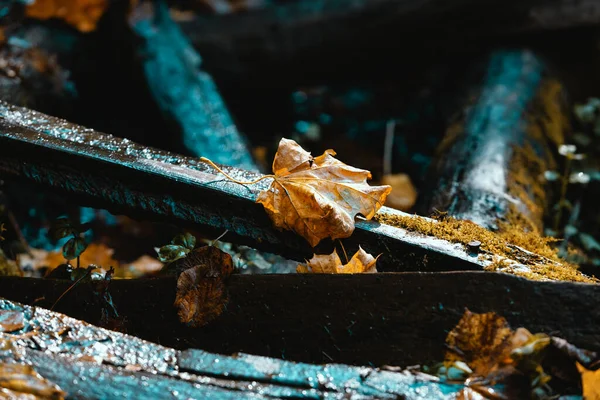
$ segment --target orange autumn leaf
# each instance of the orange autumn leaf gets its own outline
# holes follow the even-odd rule
[[[551,343],[551,338],[544,334],[531,334],[526,328],[519,328],[513,331],[504,318],[493,312],[478,314],[466,310],[463,316],[457,325],[448,335],[446,340],[447,348],[443,371],[450,372],[452,368],[464,363],[467,367],[469,379],[464,383],[481,394],[494,389],[500,398],[524,398],[525,392],[544,391],[546,383],[550,380],[550,376],[545,373],[541,365],[544,351]],[[515,376],[526,377],[529,381],[528,385],[523,386],[517,384],[510,379]],[[503,384],[502,389],[490,387],[497,383]]]
[[[361,215],[370,220],[383,204],[391,190],[391,186],[369,186],[366,180],[371,178],[370,172],[347,165],[333,157],[336,153],[332,150],[327,150],[321,156],[314,158],[294,141],[284,138],[280,142],[273,164],[274,180],[269,189],[260,192],[256,202],[262,204],[276,227],[282,229],[292,230],[304,237],[314,247],[323,239],[328,237],[333,239],[350,237],[354,230],[354,220],[357,215]]]
[[[581,375],[581,380],[583,395],[583,400],[600,400],[600,369],[596,370],[589,370],[577,362],[576,365]]]
[[[491,372],[498,362],[508,358],[510,354],[513,332],[508,323],[504,318],[494,313],[474,314],[467,310],[457,325],[448,335],[446,341],[449,350],[446,354],[445,360],[450,362],[457,361],[465,361],[476,375],[484,376]]]
[[[100,18],[108,6],[108,0],[36,0],[32,3],[27,5],[26,10],[26,16],[32,18],[44,20],[52,18],[62,19],[67,23],[82,32],[90,32],[94,30]]]
[[[387,199],[387,206],[393,208],[406,212],[412,209],[416,202],[417,198],[417,191],[411,180],[409,175],[400,173],[399,174],[385,175],[382,178],[381,183],[392,187],[392,190]]]
[[[90,243],[80,257],[80,266],[84,268],[92,264],[102,267],[107,269],[112,266],[118,268],[120,262],[113,258],[114,249],[108,247],[102,243]],[[31,256],[25,254],[20,257],[19,262],[22,267],[27,265],[36,270],[43,267],[48,267],[48,273],[61,264],[68,263],[61,251],[55,251],[49,252],[39,249],[30,249]],[[74,265],[76,264],[76,259],[69,262]]]
[[[297,268],[297,273],[324,273],[343,274],[366,273],[373,273],[377,272],[376,265],[377,258],[376,258],[369,254],[359,247],[359,249],[347,264],[343,265],[335,249],[330,255],[314,255],[307,263],[307,265],[300,264]]]

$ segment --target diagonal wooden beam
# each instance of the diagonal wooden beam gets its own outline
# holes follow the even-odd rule
[[[248,187],[228,182],[211,167],[195,159],[141,146],[128,140],[107,135],[36,112],[0,102],[0,177],[32,182],[61,193],[83,204],[141,218],[158,219],[195,227],[216,235],[228,230],[226,240],[241,243],[298,260],[310,258],[313,252],[330,252],[333,246],[332,242],[324,243],[314,250],[300,237],[291,232],[281,232],[275,229],[260,205],[254,202],[259,190],[268,186],[267,182]],[[381,270],[478,270],[486,264],[486,260],[468,252],[460,245],[370,221],[357,221],[355,233],[343,242],[346,247],[352,249],[360,245],[371,253],[382,254],[379,264]],[[250,180],[260,176],[255,173],[228,167],[224,167],[229,174],[241,180]],[[382,213],[400,213],[384,207]]]

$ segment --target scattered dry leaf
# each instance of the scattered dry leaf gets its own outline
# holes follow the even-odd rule
[[[467,310],[455,328],[448,334],[446,342],[448,347],[445,364],[446,368],[454,363],[463,362],[467,364],[473,372],[470,378],[466,381],[467,386],[481,394],[488,397],[492,395],[491,391],[495,391],[499,398],[521,398],[524,392],[529,394],[543,392],[550,377],[545,374],[541,366],[543,351],[551,342],[551,338],[544,334],[531,334],[526,328],[518,328],[515,332],[510,328],[506,320],[494,313],[475,314]],[[496,388],[491,387],[498,383],[504,383],[502,393],[498,393]]]
[[[16,393],[23,398],[63,399],[66,394],[60,388],[60,387],[44,378],[35,371],[31,366],[23,364],[5,363],[0,363],[0,387]]]
[[[444,359],[451,362],[456,361],[465,361],[476,375],[485,376],[490,373],[499,360],[503,360],[510,356],[510,346],[513,333],[506,320],[494,313],[474,314],[467,310],[457,325],[448,335],[446,341],[449,348]]]
[[[333,239],[348,237],[354,232],[354,217],[359,214],[370,220],[383,204],[391,190],[390,186],[369,186],[366,180],[371,178],[371,172],[346,165],[333,157],[336,153],[332,150],[327,150],[321,156],[314,158],[294,141],[284,138],[280,142],[273,164],[274,180],[269,189],[261,192],[256,201],[262,204],[277,228],[292,230],[304,237],[314,247],[323,239],[329,237]]]
[[[37,0],[26,6],[26,16],[32,18],[44,20],[52,18],[58,18],[73,26],[82,32],[90,32],[94,30],[100,18],[108,6],[108,0]]]
[[[581,380],[583,392],[583,400],[600,400],[600,369],[593,371],[587,369],[580,364],[576,363],[578,369],[581,375]]]
[[[48,273],[60,265],[67,262],[62,253],[62,251],[50,252],[38,249],[30,249],[31,255],[24,254],[19,257],[20,268],[29,267],[35,270],[39,269],[43,267],[48,267]],[[92,264],[103,267],[107,269],[111,266],[118,268],[119,262],[112,257],[114,253],[114,249],[108,247],[102,243],[90,243],[80,257],[80,267],[84,268]],[[75,259],[70,263],[75,264]]]
[[[382,179],[382,184],[391,186],[392,190],[387,198],[386,203],[387,206],[403,211],[410,211],[416,202],[417,196],[417,192],[408,174],[394,174],[392,175],[385,175]]]
[[[125,278],[130,279],[142,277],[142,276],[158,272],[162,269],[163,265],[160,261],[153,257],[147,255],[143,255],[131,263],[125,264],[120,268],[116,269],[115,278]]]
[[[485,399],[487,398],[480,394],[476,391],[471,388],[467,387],[466,387],[456,394],[456,400],[487,400]]]
[[[24,317],[22,312],[17,310],[0,310],[0,332],[13,332],[22,329],[24,326]]]
[[[203,326],[218,317],[224,310],[228,302],[228,298],[225,281],[233,271],[233,263],[230,255],[213,246],[206,246],[190,252],[186,257],[175,262],[175,269],[181,272],[178,278],[176,298],[174,305],[178,310],[178,314],[180,321],[194,327]]]
[[[330,255],[319,255],[315,254],[307,263],[307,265],[300,264],[297,268],[297,273],[324,273],[343,274],[366,273],[373,273],[377,272],[376,265],[377,258],[366,252],[360,246],[359,249],[347,264],[343,265],[335,249]]]
[[[21,276],[23,275],[22,271],[17,264],[17,263],[10,259],[5,256],[4,252],[0,248],[0,276]]]

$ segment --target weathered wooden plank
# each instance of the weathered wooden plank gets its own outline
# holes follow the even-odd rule
[[[7,179],[34,182],[77,200],[83,204],[107,209],[116,214],[122,213],[142,218],[166,220],[203,229],[208,233],[217,235],[228,229],[226,240],[241,243],[298,260],[309,259],[313,252],[331,252],[332,244],[329,240],[313,250],[304,239],[291,232],[282,232],[275,230],[262,207],[254,202],[259,190],[268,186],[267,182],[248,187],[228,182],[211,167],[194,159],[138,145],[126,139],[116,138],[29,110],[2,103],[0,107],[0,175]],[[378,263],[380,270],[448,270],[479,269],[488,261],[466,251],[461,245],[417,234],[371,221],[358,221],[356,232],[343,243],[350,252],[360,245],[373,254],[383,253]],[[225,171],[240,180],[251,180],[261,175],[229,167]],[[399,213],[384,207],[380,212]]]
[[[170,16],[167,6],[162,2],[156,2],[155,8],[145,3],[144,7],[148,12],[141,17],[138,12],[131,22],[130,40],[134,43],[135,53],[135,61],[144,75],[146,84],[154,101],[162,112],[164,119],[177,135],[171,135],[171,142],[179,142],[174,147],[186,154],[197,156],[206,156],[218,163],[251,170],[258,170],[247,146],[247,140],[238,130],[211,76],[202,69],[202,59]],[[137,69],[130,73],[137,74]]]
[[[600,351],[600,334],[596,328],[600,323],[600,286],[562,282],[535,282],[504,274],[480,272],[451,272],[445,273],[387,273],[346,276],[304,275],[234,275],[228,280],[229,302],[225,313],[205,327],[191,328],[180,324],[173,306],[176,287],[174,279],[116,280],[110,283],[110,292],[118,312],[126,318],[125,327],[129,333],[151,341],[178,348],[201,348],[207,351],[228,354],[241,352],[305,362],[337,362],[362,365],[399,365],[428,364],[441,361],[447,332],[453,328],[467,307],[474,312],[494,311],[506,318],[513,327],[523,326],[533,332],[543,332],[561,337],[582,348]],[[51,306],[72,282],[19,278],[1,278],[0,292],[4,297],[29,304],[43,295],[45,300],[37,304]],[[88,284],[82,284],[74,289],[57,304],[56,309],[69,315],[94,323],[101,319],[100,306]]]
[[[600,22],[600,6],[595,0],[529,0],[525,1],[471,0],[405,0],[401,1],[389,0],[321,0],[317,1],[289,1],[242,13],[188,18],[180,22],[183,30],[207,60],[208,69],[218,74],[222,80],[250,75],[283,79],[293,73],[300,79],[312,70],[309,60],[315,60],[315,65],[342,73],[346,65],[357,62],[367,66],[369,60],[380,67],[379,61],[385,62],[391,51],[428,56],[484,46],[491,38],[523,32],[537,32],[571,27],[592,26]],[[293,65],[303,65],[294,70]]]
[[[2,338],[12,343],[12,351],[2,352],[0,360],[31,364],[39,374],[58,385],[72,398],[182,398],[249,399],[277,398],[336,399],[350,398],[369,399],[396,398],[400,396],[407,399],[441,399],[452,398],[462,385],[441,384],[436,377],[408,371],[397,372],[381,371],[367,367],[356,367],[332,364],[319,366],[241,354],[234,356],[217,355],[198,350],[177,351],[130,336],[96,327],[63,315],[37,307],[31,307],[0,299],[0,310],[23,313],[24,328],[9,334],[3,333]]]
[[[564,90],[559,82],[551,77],[544,62],[528,49],[493,52],[485,64],[483,77],[474,90],[470,89],[463,96],[468,99],[459,119],[450,125],[444,139],[438,149],[438,155],[432,169],[425,201],[425,212],[444,211],[455,218],[470,220],[489,229],[498,229],[501,223],[543,233],[543,215],[547,207],[546,188],[542,173],[556,168],[555,154],[559,145],[565,143],[565,136],[569,129],[569,111],[566,105]]]

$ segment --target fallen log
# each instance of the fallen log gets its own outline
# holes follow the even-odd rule
[[[162,2],[156,2],[155,7],[148,10],[149,5],[145,4],[133,12],[129,36],[135,50],[134,64],[139,67],[131,72],[136,74],[139,68],[154,101],[162,113],[168,126],[172,127],[175,134],[166,136],[176,143],[168,143],[168,146],[182,153],[197,157],[206,156],[217,162],[245,169],[256,170],[256,166],[249,151],[246,138],[238,131],[216,86],[210,75],[202,69],[202,59],[190,44],[175,22],[171,19],[167,6]]]
[[[470,99],[457,121],[450,125],[444,138],[437,150],[438,154],[430,174],[429,199],[424,201],[426,215],[438,209],[455,218],[469,220],[489,229],[497,230],[503,226],[542,233],[544,212],[548,207],[547,190],[543,176],[545,171],[555,169],[557,162],[555,158],[558,146],[564,143],[569,127],[569,112],[566,105],[564,89],[558,81],[549,75],[548,69],[536,55],[526,50],[494,52],[485,65],[483,83],[463,97]]]
[[[456,52],[485,46],[491,38],[525,32],[535,32],[595,25],[600,21],[600,5],[594,0],[575,1],[565,0],[506,2],[495,0],[480,1],[470,0],[436,1],[414,0],[399,2],[391,0],[329,1],[305,2],[297,0],[278,3],[262,8],[239,13],[220,15],[196,15],[190,19],[188,14],[179,23],[193,44],[207,60],[207,68],[217,74],[219,79],[230,80],[250,75],[284,79],[294,73],[299,80],[315,71],[306,60],[318,60],[315,65],[342,73],[348,63],[373,64],[379,66],[389,62],[390,51],[401,51],[405,54],[428,56],[451,49]],[[367,50],[377,48],[377,55]],[[419,35],[418,42],[412,39]],[[295,64],[303,67],[294,69]]]
[[[12,350],[1,353],[0,361],[31,364],[34,370],[67,392],[69,398],[113,398],[117,397],[140,398],[208,398],[231,399],[295,398],[328,398],[339,399],[351,397],[370,399],[392,398],[421,399],[450,399],[461,389],[462,385],[443,384],[433,376],[411,371],[396,372],[382,371],[371,368],[331,364],[322,366],[296,363],[270,358],[239,354],[233,357],[208,353],[200,350],[180,351],[143,341],[135,337],[99,328],[60,314],[37,307],[31,307],[0,299],[0,310],[4,315],[11,314],[21,321],[21,327],[12,327],[11,333],[2,333],[2,339],[12,344]],[[18,389],[26,391],[28,386],[23,384]]]
[[[355,275],[232,275],[227,284],[229,302],[224,313],[205,327],[192,328],[180,323],[173,305],[176,291],[176,278],[115,280],[110,283],[109,290],[118,313],[125,321],[122,327],[130,334],[167,346],[178,348],[201,348],[207,351],[228,354],[238,351],[272,357],[281,357],[292,361],[403,366],[437,363],[443,353],[446,333],[453,328],[467,308],[474,312],[495,312],[505,317],[512,327],[522,326],[533,332],[542,332],[561,337],[579,347],[596,351],[600,350],[600,334],[596,328],[600,322],[600,286],[563,282],[536,282],[500,273],[482,272],[454,272],[450,273],[387,273]],[[0,277],[0,292],[6,298],[24,303],[50,307],[72,282],[59,280]],[[76,286],[56,306],[56,310],[92,323],[98,323],[103,315],[92,285],[87,283]]]

